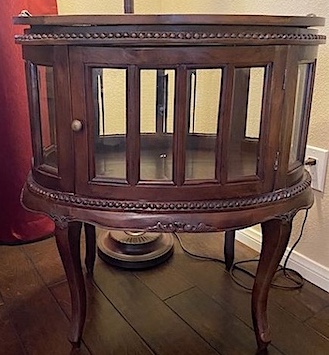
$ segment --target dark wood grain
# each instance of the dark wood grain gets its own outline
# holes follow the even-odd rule
[[[306,27],[309,26],[323,26],[326,20],[320,17],[286,16],[241,15],[166,15],[91,15],[73,15],[69,16],[65,16],[44,16],[22,17],[14,17],[14,24],[20,24],[43,25],[60,25],[91,24],[95,25],[120,24],[157,24],[160,22],[171,24],[221,24],[250,25],[250,23],[258,25],[296,26]]]
[[[321,311],[317,313],[306,321],[305,323],[324,336],[328,339],[329,337],[329,307],[326,307]]]
[[[74,165],[74,158],[73,135],[74,133],[71,128],[71,123],[73,120],[72,108],[69,101],[68,102],[67,97],[71,96],[71,91],[69,65],[69,52],[68,47],[57,47],[54,51],[55,70],[54,77],[56,94],[55,92],[56,102],[56,120],[57,124],[56,141],[58,147],[57,151],[60,155],[59,160],[59,174],[61,178],[60,184],[60,188],[65,191],[74,191],[74,177],[69,173]]]
[[[152,269],[140,271],[135,271],[134,274],[138,279],[155,293],[161,300],[165,300],[175,295],[185,291],[193,287],[191,283],[172,267],[170,260],[156,269],[156,271]]]
[[[6,313],[6,308],[1,306],[0,309],[0,335],[1,353],[3,354],[10,355],[27,354],[20,339],[14,328],[10,315]]]
[[[296,318],[270,302],[269,305],[269,318],[272,324],[281,324],[277,327],[271,327],[272,339],[272,344],[280,350],[284,354],[325,354],[329,352],[329,344],[327,339],[316,331],[306,324],[300,322]]]
[[[329,299],[328,293],[316,287],[306,283],[302,289],[296,290],[287,291],[274,288],[271,290],[272,300],[274,302],[282,308],[296,317],[302,322],[305,322],[316,314],[321,313],[325,308]],[[287,283],[291,285],[291,283]]]
[[[134,13],[134,0],[124,0],[124,13],[128,14],[129,13]]]
[[[126,321],[114,307],[99,290],[90,279],[86,284],[89,302],[84,335],[82,341],[90,349],[93,354],[137,354],[154,354],[143,340]],[[51,291],[68,317],[70,316],[70,296],[67,282],[51,286]]]
[[[193,288],[167,300],[166,303],[199,334],[206,340],[221,354],[251,354],[255,351],[254,335],[252,329],[239,319],[232,315],[228,310],[221,306],[208,296],[203,293],[197,288]]]
[[[49,286],[49,289],[60,306],[62,310],[68,319],[70,319],[71,315],[71,303],[69,286],[67,280],[63,281],[63,282],[52,285]]]
[[[66,337],[69,324],[67,319],[61,311],[59,307],[35,270],[31,261],[25,256],[20,247],[1,247],[0,269],[0,287],[4,302],[4,306],[18,336],[27,353],[40,354],[44,354],[49,353],[49,349],[52,349],[52,353],[60,355],[65,354],[69,354],[71,350],[71,344],[67,341],[63,341]]]
[[[85,263],[88,275],[92,275],[94,268],[96,257],[96,230],[95,226],[87,223],[84,223],[85,239]]]
[[[175,256],[171,260],[172,266],[180,273],[192,284],[197,286],[200,290],[213,299],[220,305],[240,319],[252,329],[252,325],[251,314],[248,308],[251,302],[251,294],[235,284],[225,270],[224,265],[209,261],[201,261],[191,258],[187,258],[184,254],[178,253],[177,246]],[[271,329],[272,337],[272,345],[277,349],[284,354],[298,354],[325,353],[329,343],[319,334],[310,327],[299,320],[292,314],[293,310],[289,306],[290,302],[285,303],[285,309],[282,308],[284,302],[282,299],[279,307],[275,298],[270,293],[269,302],[269,318],[272,325]],[[253,258],[256,253],[237,242],[237,260]],[[307,285],[313,290],[314,304],[319,303],[322,305],[326,302],[324,297],[326,293],[312,285]],[[287,293],[286,298],[289,298],[289,291],[279,291]],[[317,346],[322,351],[316,352]]]
[[[228,271],[232,268],[234,261],[234,256],[235,258],[234,252],[235,248],[235,231],[233,230],[234,231],[229,231],[225,232],[225,237],[224,254],[225,258],[226,270]]]
[[[187,71],[185,66],[180,66],[177,71],[175,78],[176,79],[175,86],[175,99],[174,126],[173,159],[173,180],[176,186],[182,186],[185,180],[186,158],[186,137],[188,129],[187,125],[188,111],[189,107],[188,102],[190,88],[190,84],[187,79],[188,77]]]
[[[96,281],[106,284],[105,289],[111,289],[110,295],[114,300],[106,298],[102,291],[90,281],[86,282],[91,305],[87,314],[86,330],[79,354],[102,354],[141,353],[173,354],[178,346],[165,338],[168,327],[174,327],[171,331],[181,336],[181,353],[189,352],[190,343],[185,341],[186,330],[181,330],[181,318],[198,339],[202,338],[221,354],[254,354],[254,348],[251,348],[252,334],[251,316],[249,311],[250,295],[234,284],[225,270],[224,264],[197,260],[186,255],[175,242],[175,255],[166,263],[156,268],[133,273],[108,267],[97,259],[96,274],[102,274]],[[70,354],[70,347],[65,335],[71,310],[69,288],[66,281],[61,281],[65,271],[56,270],[60,265],[56,249],[55,240],[50,239],[20,247],[0,247],[0,291],[3,295],[3,303],[0,307],[1,353],[8,355],[28,354],[43,355],[49,352],[49,346],[53,346],[55,354]],[[268,348],[269,354],[328,354],[329,339],[329,294],[307,282],[300,291],[271,290],[269,301],[269,315],[272,326],[272,345]],[[223,256],[223,235],[216,233],[196,235],[186,233],[181,236],[184,246],[193,252],[219,258]],[[163,324],[175,316],[161,318],[163,312],[143,315],[143,310],[150,312],[157,303],[162,303],[165,309],[170,306],[179,320]],[[252,258],[257,254],[237,241],[236,246],[236,260]],[[156,351],[166,339],[166,350]],[[227,325],[242,332],[231,332]],[[140,310],[136,312],[134,302],[135,298]],[[50,276],[53,267],[55,278]],[[125,295],[122,302],[117,299]],[[227,347],[235,339],[234,345]],[[152,343],[159,347],[153,349]]]
[[[247,324],[252,327],[250,307],[251,299],[251,294],[238,287],[237,285],[233,283],[228,272],[226,272],[224,264],[212,261],[205,261],[192,258],[188,258],[183,254],[176,253],[172,259],[172,266],[192,284],[197,286],[201,290],[210,297],[214,299],[222,306],[226,309],[230,310],[231,313],[235,314]],[[230,284],[230,287],[225,286]]]
[[[177,242],[176,250],[176,254],[184,254],[184,252],[180,246],[178,242],[178,237],[184,248],[186,248],[190,252],[205,257],[217,259],[223,262],[222,264],[218,263],[219,266],[224,265],[225,243],[225,233],[217,232],[213,232],[209,233],[203,233],[199,234],[195,233],[179,233],[175,234]],[[235,243],[235,248],[234,252],[235,256],[235,261],[240,261],[246,259],[253,259],[260,254],[256,251],[247,247],[237,240]]]
[[[63,267],[61,261],[59,253],[58,254],[55,238],[50,238],[43,241],[37,243],[22,245],[22,249],[29,259],[32,260],[35,267],[41,278],[46,285],[50,285],[56,283],[62,282],[66,279]],[[51,258],[45,258],[46,255],[51,255]]]
[[[82,222],[72,222],[63,226],[56,224],[55,234],[57,247],[62,260],[63,265],[70,289],[71,301],[72,311],[71,309],[70,325],[69,340],[75,346],[80,346],[81,338],[86,315],[86,293],[81,265],[80,236],[81,234]]]
[[[140,179],[140,109],[140,83],[139,68],[134,65],[128,66],[127,75],[127,87],[132,88],[127,91],[126,98],[127,102],[126,111],[127,119],[126,123],[127,137],[126,141],[127,157],[127,180],[130,185],[135,186]]]
[[[286,221],[278,219],[274,219],[266,222],[262,223],[262,247],[252,292],[252,311],[253,323],[256,335],[257,342],[260,349],[265,349],[270,341],[270,329],[267,317],[267,305],[268,295],[272,279],[277,269],[287,247],[289,241],[292,225],[292,221]]]
[[[138,280],[132,273],[118,270],[114,270],[101,263],[95,272],[94,278],[97,285],[116,308],[148,344],[153,351],[158,354],[212,354],[218,353],[178,317],[149,289]]]

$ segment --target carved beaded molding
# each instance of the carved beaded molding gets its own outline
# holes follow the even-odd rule
[[[160,231],[169,233],[176,232],[210,232],[217,231],[217,228],[200,222],[196,225],[180,222],[174,222],[166,224],[159,222],[154,226],[150,227],[147,228],[148,231]]]
[[[184,41],[202,41],[206,40],[210,41],[223,40],[227,41],[234,40],[248,40],[271,41],[299,41],[303,42],[316,41],[324,42],[327,36],[308,33],[276,33],[244,32],[218,32],[214,33],[200,32],[181,32],[139,31],[135,31],[131,32],[127,31],[122,32],[118,31],[114,31],[112,32],[98,32],[57,33],[33,33],[20,35],[16,35],[15,39],[17,43],[33,42],[43,40],[57,41],[60,40],[95,40],[99,41],[104,40],[132,40],[151,39],[159,41],[164,40],[166,41],[171,40],[186,42]]]
[[[27,187],[30,192],[46,199],[52,202],[76,207],[103,210],[107,211],[145,212],[202,212],[206,211],[215,212],[219,212],[235,210],[243,208],[248,208],[275,203],[299,195],[311,186],[311,176],[305,171],[305,177],[302,181],[291,187],[272,192],[249,197],[229,199],[198,201],[153,202],[125,201],[85,197],[68,193],[47,189],[39,185],[29,176],[27,183]]]

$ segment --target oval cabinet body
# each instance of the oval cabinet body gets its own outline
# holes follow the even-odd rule
[[[183,232],[230,231],[262,222],[263,234],[263,250],[253,294],[253,316],[258,347],[264,348],[270,340],[263,297],[267,293],[271,279],[288,243],[292,219],[298,210],[309,208],[313,201],[309,175],[303,169],[318,45],[326,41],[313,27],[324,25],[324,19],[316,17],[189,15],[117,15],[111,16],[18,17],[15,23],[31,25],[24,34],[16,36],[16,42],[22,44],[27,76],[34,155],[32,170],[22,194],[23,203],[28,209],[46,212],[57,222],[56,235],[61,254],[73,252],[64,241],[78,239],[82,222],[118,229],[155,232]],[[72,327],[72,342],[80,341],[85,312],[80,310],[79,319]],[[76,276],[83,283],[81,271]]]

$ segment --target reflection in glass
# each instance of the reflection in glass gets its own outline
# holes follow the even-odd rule
[[[291,143],[289,161],[290,165],[294,163],[299,160],[300,142],[302,135],[302,129],[305,110],[306,92],[308,76],[309,68],[310,64],[300,64],[298,67],[297,83],[296,90],[295,102],[293,123]]]
[[[56,129],[55,124],[55,113],[54,90],[54,80],[53,69],[52,67],[37,65],[37,75],[39,99],[39,104],[42,150],[42,161],[41,163],[56,169],[58,168],[57,155]]]
[[[95,143],[95,175],[99,178],[103,178],[126,179],[126,69],[106,68],[92,68],[93,89],[94,93],[95,131],[94,137]]]
[[[140,163],[140,176],[141,180],[172,180],[172,175],[173,165],[172,161],[173,133],[174,109],[175,81],[175,70],[165,70],[161,69],[155,70],[147,70],[145,69],[140,71],[140,80],[141,110],[140,127],[141,132],[140,141],[141,146]]]
[[[195,70],[190,70],[188,75],[190,83],[188,92],[190,106],[187,119],[188,131],[186,141],[186,161],[185,176],[187,180],[198,179],[215,179],[216,161],[216,141],[218,126],[218,120],[220,104],[222,73],[222,69],[197,69]]]
[[[257,175],[259,148],[260,131],[262,114],[262,106],[264,91],[265,67],[251,67],[249,68],[236,68],[234,75],[233,105],[230,132],[230,140],[228,150],[228,181],[238,180],[246,176],[253,176]]]

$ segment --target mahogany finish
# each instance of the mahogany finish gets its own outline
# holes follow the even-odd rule
[[[14,23],[31,25],[23,35],[16,36],[16,41],[23,45],[23,55],[26,62],[34,156],[32,171],[22,193],[22,203],[28,209],[45,213],[55,221],[57,244],[69,282],[73,309],[72,313],[70,341],[79,344],[86,313],[86,298],[79,251],[79,241],[81,226],[84,221],[87,234],[87,270],[92,273],[95,257],[95,225],[124,230],[158,232],[194,232],[227,231],[225,251],[228,270],[233,263],[234,230],[262,223],[263,245],[252,297],[252,313],[258,348],[264,350],[270,341],[266,310],[269,285],[289,241],[292,219],[299,210],[310,208],[313,202],[310,177],[303,167],[318,45],[325,42],[325,37],[309,26],[323,26],[324,19],[315,17],[184,15],[122,15],[116,16],[66,16],[18,17]],[[93,68],[109,68],[126,69],[126,115],[125,150],[117,150],[124,158],[119,160],[118,170],[126,170],[125,178],[97,176],[95,101],[93,94]],[[141,70],[175,70],[174,132],[153,132],[145,142],[141,127]],[[214,135],[191,133],[187,123],[190,119],[191,91],[190,71],[215,68],[221,71],[220,106],[218,110],[217,129]],[[172,140],[172,179],[141,180],[142,151]],[[248,137],[246,131],[251,73],[254,68],[262,68],[264,72],[258,137]],[[210,155],[215,156],[214,163],[209,165],[214,173],[212,178],[187,178],[189,167],[195,163],[192,153],[201,153],[201,163]],[[42,100],[42,77],[49,74],[49,69],[43,71],[41,67],[53,68],[53,101],[48,97],[48,107]],[[44,111],[51,122],[51,114],[55,125],[54,144],[44,147]],[[110,139],[122,148],[123,137],[113,135]],[[133,10],[126,1],[127,11]],[[106,161],[111,165],[113,155]],[[190,140],[196,144],[187,145]]]

